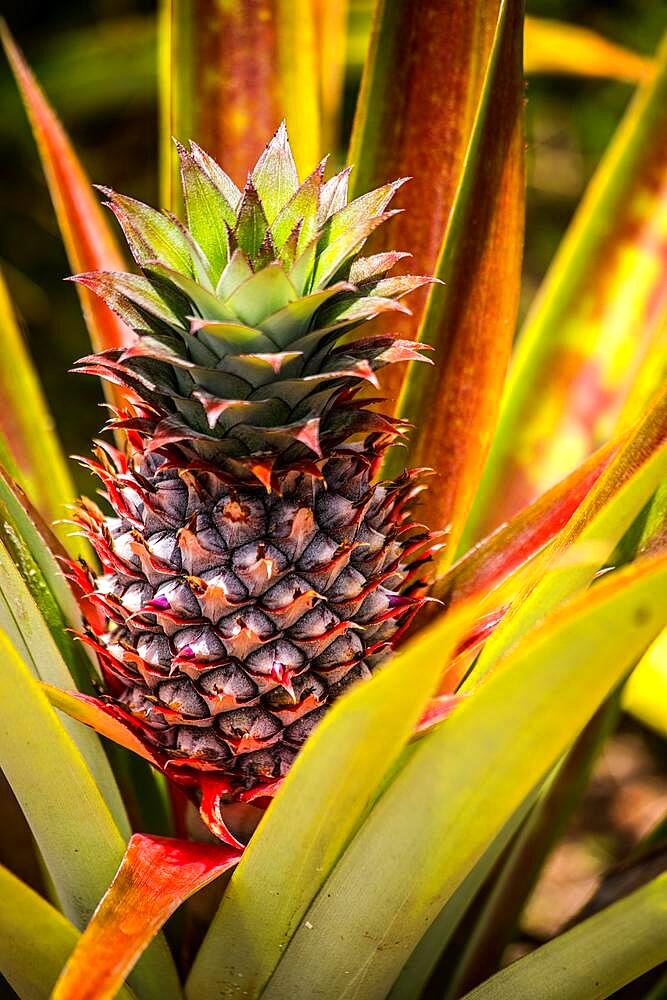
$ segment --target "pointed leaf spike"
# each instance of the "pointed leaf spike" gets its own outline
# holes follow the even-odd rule
[[[267,220],[270,225],[281,210],[288,202],[297,189],[299,183],[297,171],[289,143],[285,122],[283,121],[275,135],[260,157],[252,173],[252,180],[261,202]]]
[[[257,254],[266,236],[268,224],[261,200],[251,178],[249,177],[239,206],[236,227],[234,231],[240,247],[253,260]]]
[[[111,1000],[138,959],[156,933],[184,900],[238,863],[242,855],[242,849],[136,834],[131,837],[116,875],[63,971],[52,995],[53,1000]]]

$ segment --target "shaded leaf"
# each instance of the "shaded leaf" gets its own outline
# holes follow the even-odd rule
[[[49,105],[5,26],[0,25],[2,40],[29,115],[72,271],[111,270],[124,270],[124,262],[87,177],[59,121]],[[134,336],[120,320],[102,303],[84,289],[80,289],[81,304],[92,344],[98,350],[127,345],[134,341]]]
[[[536,1000],[602,1000],[667,959],[667,873],[622,900],[526,956],[466,995],[465,1000],[513,1000],[524,995]]]

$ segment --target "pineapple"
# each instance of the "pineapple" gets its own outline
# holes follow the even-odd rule
[[[138,336],[130,349],[108,350],[79,362],[79,370],[101,376],[124,391],[127,404],[113,410],[108,427],[125,434],[125,451],[100,442],[89,466],[101,479],[114,516],[106,516],[90,500],[82,500],[75,515],[104,567],[100,576],[88,575],[89,641],[98,653],[108,707],[134,729],[159,764],[184,784],[202,788],[213,775],[228,797],[261,794],[279,784],[309,734],[341,692],[377,669],[424,601],[432,535],[410,517],[411,501],[424,486],[418,469],[392,482],[376,481],[383,454],[407,431],[400,422],[370,409],[366,385],[377,386],[376,371],[391,363],[425,359],[419,346],[387,335],[350,340],[350,331],[384,312],[407,311],[398,299],[431,279],[419,276],[386,276],[405,254],[392,252],[360,257],[366,238],[393,213],[386,209],[401,180],[347,203],[348,169],[324,181],[324,161],[300,184],[283,125],[258,160],[242,192],[202,148],[178,146],[187,223],[103,188],[142,274],[90,273],[75,277],[113,308]]]

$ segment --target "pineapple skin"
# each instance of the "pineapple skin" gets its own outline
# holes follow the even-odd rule
[[[397,299],[430,279],[386,274],[404,254],[359,255],[365,239],[387,216],[386,205],[397,183],[347,204],[347,170],[324,182],[324,163],[300,186],[282,125],[240,192],[203,150],[179,147],[188,225],[108,190],[109,203],[120,222],[142,275],[100,273],[76,276],[118,312],[138,336],[134,346],[83,359],[78,369],[103,376],[125,391],[129,403],[116,409],[108,425],[127,436],[124,452],[100,441],[88,467],[101,478],[113,517],[83,499],[75,517],[101,559],[102,574],[78,571],[90,610],[85,640],[97,650],[108,709],[123,716],[169,775],[190,788],[215,777],[227,799],[270,787],[284,777],[300,748],[337,696],[378,668],[425,599],[432,535],[411,519],[411,504],[422,487],[419,469],[388,483],[375,482],[383,454],[405,431],[401,423],[369,410],[359,391],[387,363],[424,359],[415,345],[386,336],[342,341],[352,329],[382,312],[405,309]]]

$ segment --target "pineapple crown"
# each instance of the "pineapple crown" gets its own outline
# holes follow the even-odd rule
[[[259,158],[242,192],[210,156],[192,142],[188,150],[177,142],[187,226],[169,212],[162,212],[103,187],[141,273],[93,272],[73,277],[102,298],[137,335],[129,348],[108,350],[80,361],[77,370],[98,375],[132,393],[132,410],[115,410],[110,426],[124,429],[143,451],[157,451],[174,464],[222,469],[232,480],[271,487],[283,473],[299,468],[318,474],[318,461],[364,437],[356,447],[379,455],[405,431],[403,423],[370,411],[359,389],[368,382],[377,387],[376,371],[389,363],[424,359],[422,346],[386,334],[351,340],[346,337],[356,327],[386,312],[410,312],[399,299],[433,279],[414,275],[387,276],[406,254],[393,251],[360,257],[366,239],[394,213],[386,207],[405,179],[397,179],[348,203],[349,167],[325,181],[325,158],[304,181],[300,184],[284,123]]]

